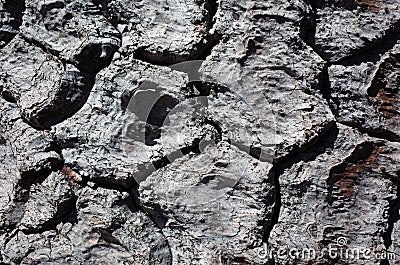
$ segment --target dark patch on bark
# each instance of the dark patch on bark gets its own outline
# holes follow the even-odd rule
[[[379,155],[387,149],[383,143],[379,143],[365,142],[355,147],[355,148],[351,155],[348,157],[340,164],[331,168],[327,182],[329,189],[330,195],[328,200],[330,204],[335,200],[335,196],[332,195],[335,188],[339,189],[342,196],[346,199],[351,199],[355,197],[356,193],[355,188],[359,183],[359,179],[362,173],[374,167],[379,161]]]

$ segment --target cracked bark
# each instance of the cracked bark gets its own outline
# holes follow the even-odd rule
[[[317,157],[325,152],[327,148],[332,148],[338,136],[339,131],[336,124],[332,124],[332,126],[325,132],[321,134],[318,138],[314,140],[314,143],[307,147],[302,150],[297,151],[292,153],[278,161],[276,161],[274,167],[270,173],[274,180],[275,186],[275,203],[274,210],[270,219],[271,220],[266,229],[264,237],[264,241],[268,243],[268,241],[270,234],[274,227],[278,222],[280,214],[281,202],[281,188],[279,184],[279,178],[284,172],[295,164],[301,161],[306,162],[310,161],[314,161]]]
[[[376,254],[385,251],[398,254],[399,220],[399,51],[399,1],[279,1],[273,4],[261,1],[193,0],[184,2],[165,0],[135,2],[122,0],[14,1],[0,0],[1,17],[0,36],[0,264],[7,264],[298,264],[398,264],[399,256],[393,258],[349,260],[344,257],[334,258],[324,255],[311,258],[280,257],[275,252],[283,247],[300,250],[311,247],[318,251],[336,243],[339,238],[347,238],[345,249],[366,247]],[[192,81],[185,64],[172,66],[177,63],[194,63],[200,81]]]

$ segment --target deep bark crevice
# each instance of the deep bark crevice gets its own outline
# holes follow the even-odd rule
[[[334,115],[336,118],[338,115],[338,111],[340,103],[339,101],[334,99],[332,96],[332,89],[329,74],[329,68],[330,64],[326,63],[318,77],[318,80],[317,89],[326,101],[331,111]]]
[[[1,91],[0,89],[1,96],[4,100],[12,104],[17,104],[17,100],[12,94],[7,91]]]
[[[270,180],[274,188],[273,189],[273,200],[269,200],[265,202],[267,206],[272,206],[272,210],[270,216],[268,216],[268,221],[263,224],[264,230],[263,239],[262,237],[263,242],[268,243],[270,236],[271,233],[275,225],[278,224],[279,220],[280,213],[282,205],[281,198],[281,188],[280,184],[279,177],[283,172],[281,168],[278,167],[280,166],[275,165],[270,171],[268,175],[268,177]]]
[[[172,66],[172,65],[184,62],[196,60],[204,60],[211,54],[214,47],[218,45],[222,39],[222,35],[216,33],[214,34],[210,34],[204,37],[205,43],[199,43],[195,45],[194,49],[191,53],[180,55],[167,51],[157,54],[152,53],[147,51],[145,47],[140,47],[133,53],[135,59],[154,65],[161,66]]]
[[[311,7],[312,11],[311,13],[304,13],[303,16],[302,20],[300,22],[300,38],[310,47],[311,47],[314,52],[320,56],[323,60],[328,62],[329,60],[328,56],[316,46],[315,38],[316,32],[318,12],[317,13],[318,4],[318,0],[305,0],[305,3],[309,5]]]
[[[264,230],[263,241],[268,243],[269,238],[274,226],[279,222],[279,217],[282,204],[281,199],[281,194],[280,177],[285,171],[301,161],[306,162],[313,161],[320,155],[324,154],[327,148],[333,149],[334,145],[339,133],[339,129],[337,128],[336,124],[333,124],[323,132],[320,133],[317,139],[309,145],[299,149],[292,152],[288,155],[281,159],[274,161],[274,164],[269,176],[272,179],[275,186],[273,211],[270,217],[270,221],[265,225]]]
[[[359,124],[357,124],[349,122],[345,122],[339,121],[340,124],[350,127],[357,130],[361,133],[366,134],[371,137],[375,138],[382,139],[392,142],[400,142],[400,136],[386,129],[382,128],[378,128],[374,129],[364,128]]]
[[[102,178],[92,179],[85,177],[80,182],[76,183],[82,187],[88,187],[95,190],[98,188],[101,188],[109,190],[113,190],[121,192],[126,192],[128,195],[128,197],[122,200],[116,202],[117,205],[126,205],[131,212],[134,213],[140,211],[148,216],[158,228],[162,229],[165,225],[168,219],[160,208],[148,209],[144,207],[141,203],[139,198],[140,196],[138,189],[139,185],[134,179],[124,180],[125,181],[108,179]]]

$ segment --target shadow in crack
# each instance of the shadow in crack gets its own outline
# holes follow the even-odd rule
[[[0,3],[0,13],[1,17],[0,30],[0,49],[6,45],[18,34],[19,29],[20,25],[21,27],[23,14],[25,10],[25,0],[5,0]]]
[[[307,162],[315,160],[318,156],[326,152],[326,149],[329,148],[333,149],[335,143],[337,139],[339,133],[339,129],[337,128],[336,124],[332,124],[325,132],[321,133],[317,139],[312,143],[301,150],[297,150],[285,157],[281,160],[273,162],[275,163],[269,174],[268,178],[271,179],[275,187],[274,194],[274,199],[266,202],[266,205],[272,206],[273,210],[271,216],[267,220],[269,221],[264,224],[264,232],[263,241],[268,243],[269,238],[274,226],[278,223],[279,219],[280,212],[281,206],[281,192],[279,178],[284,172],[287,169],[291,167],[295,164],[301,161]]]

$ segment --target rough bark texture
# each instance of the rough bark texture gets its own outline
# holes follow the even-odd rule
[[[0,264],[303,264],[400,264],[400,0],[354,0],[349,1],[313,0],[274,1],[244,0],[140,0],[0,0]]]

